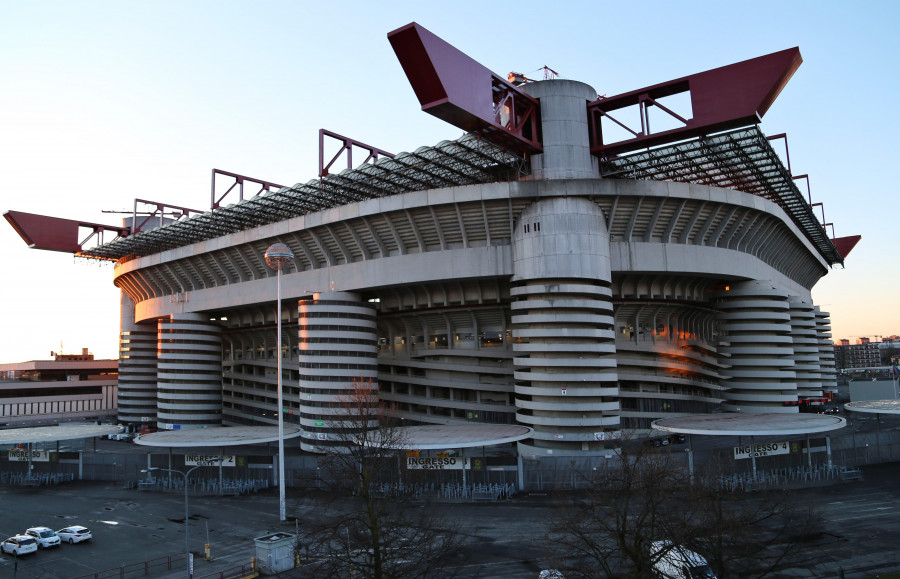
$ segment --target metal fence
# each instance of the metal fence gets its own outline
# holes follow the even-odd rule
[[[514,485],[521,491],[550,491],[588,488],[599,473],[618,464],[618,456],[571,457],[553,456],[523,457],[521,475],[509,456],[482,458],[478,466],[466,471],[456,470],[409,470],[401,460],[378,483],[388,485],[429,485],[435,497],[441,498],[440,489],[467,487],[466,493],[443,493],[471,497],[476,484],[483,487]],[[183,478],[176,474],[156,471],[150,476],[145,471],[151,468],[185,470],[184,454],[136,453],[130,447],[127,452],[105,452],[59,453],[49,462],[33,462],[30,471],[28,463],[0,459],[0,485],[37,486],[60,484],[73,480],[112,481],[127,487],[183,492]],[[869,419],[860,432],[860,427],[809,438],[812,452],[807,455],[805,438],[790,440],[791,452],[780,456],[768,456],[756,459],[756,473],[789,472],[793,469],[850,468],[900,460],[900,428],[897,424]],[[203,466],[190,475],[191,493],[238,495],[270,488],[277,484],[276,460],[274,456],[244,454],[236,467]],[[697,475],[713,477],[731,476],[740,481],[754,470],[751,460],[736,460],[730,447],[697,450],[695,461]],[[331,487],[320,456],[312,455],[286,456],[285,480],[287,488],[327,490]],[[665,456],[674,468],[688,469],[687,444],[673,444],[650,452]],[[808,483],[816,481],[787,476],[782,480]],[[694,446],[701,447],[700,437],[694,436]],[[748,442],[735,437],[736,446]],[[768,442],[757,436],[756,443]],[[830,465],[827,451],[830,446]]]
[[[186,557],[185,553],[181,553],[146,561],[124,565],[118,567],[78,576],[73,579],[125,579],[150,576],[166,571],[176,571],[186,566]],[[247,563],[205,575],[196,577],[196,579],[234,579],[251,576],[255,571],[255,564]]]

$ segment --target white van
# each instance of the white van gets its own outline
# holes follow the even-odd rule
[[[680,545],[674,545],[670,540],[652,542],[651,550],[654,563],[653,572],[660,579],[717,579],[705,558],[699,554]]]

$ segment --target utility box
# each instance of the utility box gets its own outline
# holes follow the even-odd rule
[[[294,554],[296,542],[296,535],[288,533],[274,533],[261,537],[255,538],[257,568],[260,573],[266,575],[272,575],[295,568],[295,559]]]

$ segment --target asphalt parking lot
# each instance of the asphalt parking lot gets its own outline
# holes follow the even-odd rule
[[[144,492],[122,488],[118,485],[76,482],[49,488],[36,489],[0,488],[0,499],[3,503],[0,531],[4,538],[31,526],[42,525],[57,529],[73,524],[81,524],[92,530],[93,538],[90,542],[72,545],[67,544],[20,558],[16,572],[14,558],[5,554],[0,560],[0,577],[69,579],[122,566],[155,561],[153,577],[185,576],[184,494],[180,493]],[[277,495],[234,498],[195,496],[190,499],[191,549],[196,555],[194,577],[198,578],[214,571],[250,562],[253,552],[253,537],[265,535],[270,528],[278,525]],[[162,566],[167,556],[179,556],[172,572]],[[207,541],[212,546],[213,562],[201,560]]]
[[[37,489],[1,487],[0,534],[6,537],[31,526],[44,525],[55,529],[78,523],[91,529],[95,538],[89,543],[62,546],[20,558],[17,571],[12,556],[0,556],[0,577],[47,579],[70,579],[141,562],[166,560],[167,555],[181,557],[185,549],[183,493],[126,489],[117,484],[77,482]],[[826,531],[818,540],[804,547],[817,555],[815,568],[793,569],[780,577],[838,577],[842,568],[847,579],[870,577],[877,573],[900,570],[900,550],[895,546],[900,526],[900,463],[865,468],[866,479],[799,491],[797,500],[816,503],[821,509]],[[459,503],[427,505],[442,515],[463,521],[464,542],[456,559],[459,577],[535,578],[544,566],[548,548],[544,526],[560,503],[568,500],[567,495],[537,494],[520,496],[506,503]],[[305,520],[315,520],[333,497],[288,493],[288,514],[301,522],[279,523],[277,491],[273,490],[236,497],[190,496],[191,551],[196,555],[194,579],[207,577],[225,569],[249,563],[254,553],[253,538],[277,531],[288,531]],[[150,577],[186,577],[186,564],[182,557],[171,568],[155,567]],[[204,544],[211,544],[212,561],[202,560]],[[302,569],[289,573],[289,577],[305,577]]]
[[[67,545],[21,558],[17,570],[11,556],[0,556],[0,577],[73,579],[127,565],[131,569],[144,562],[155,562],[151,577],[182,578],[186,576],[185,550],[184,493],[125,489],[123,483],[75,481],[45,488],[0,487],[0,539],[39,525],[56,529],[79,523],[91,529],[95,538],[87,544]],[[796,499],[820,507],[826,530],[818,540],[804,546],[817,556],[814,569],[794,569],[784,577],[838,577],[842,568],[847,579],[871,577],[880,572],[900,570],[900,550],[895,546],[900,533],[900,463],[864,466],[865,479],[799,491]],[[551,546],[546,544],[545,524],[561,503],[569,500],[565,493],[520,494],[513,501],[498,503],[439,503],[426,506],[442,516],[460,519],[464,542],[455,559],[459,577],[535,578],[545,565]],[[249,563],[255,552],[253,539],[277,531],[292,531],[295,524],[278,521],[278,494],[275,489],[234,497],[190,495],[191,550],[195,555],[195,579],[203,579],[223,570]],[[334,497],[291,487],[287,490],[289,518],[315,522]],[[852,419],[844,437],[863,437],[875,443],[876,419],[865,416]],[[117,454],[147,452],[129,443],[94,440],[97,452]],[[695,441],[697,456],[713,452],[715,440]],[[896,423],[884,419],[880,426],[882,433],[900,429]],[[203,560],[205,544],[211,545],[212,561]],[[171,570],[164,566],[167,557],[176,557]],[[307,577],[302,570],[290,573],[290,577]],[[843,451],[835,451],[835,460],[843,462]],[[104,577],[120,576],[111,572]],[[125,576],[137,577],[136,571]]]

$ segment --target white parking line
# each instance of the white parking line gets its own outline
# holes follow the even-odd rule
[[[829,518],[828,520],[831,522],[839,522],[851,520],[861,519],[872,518],[880,516],[890,515],[894,516],[897,513],[893,512],[885,512],[874,514],[864,515],[851,517],[837,518]]]

